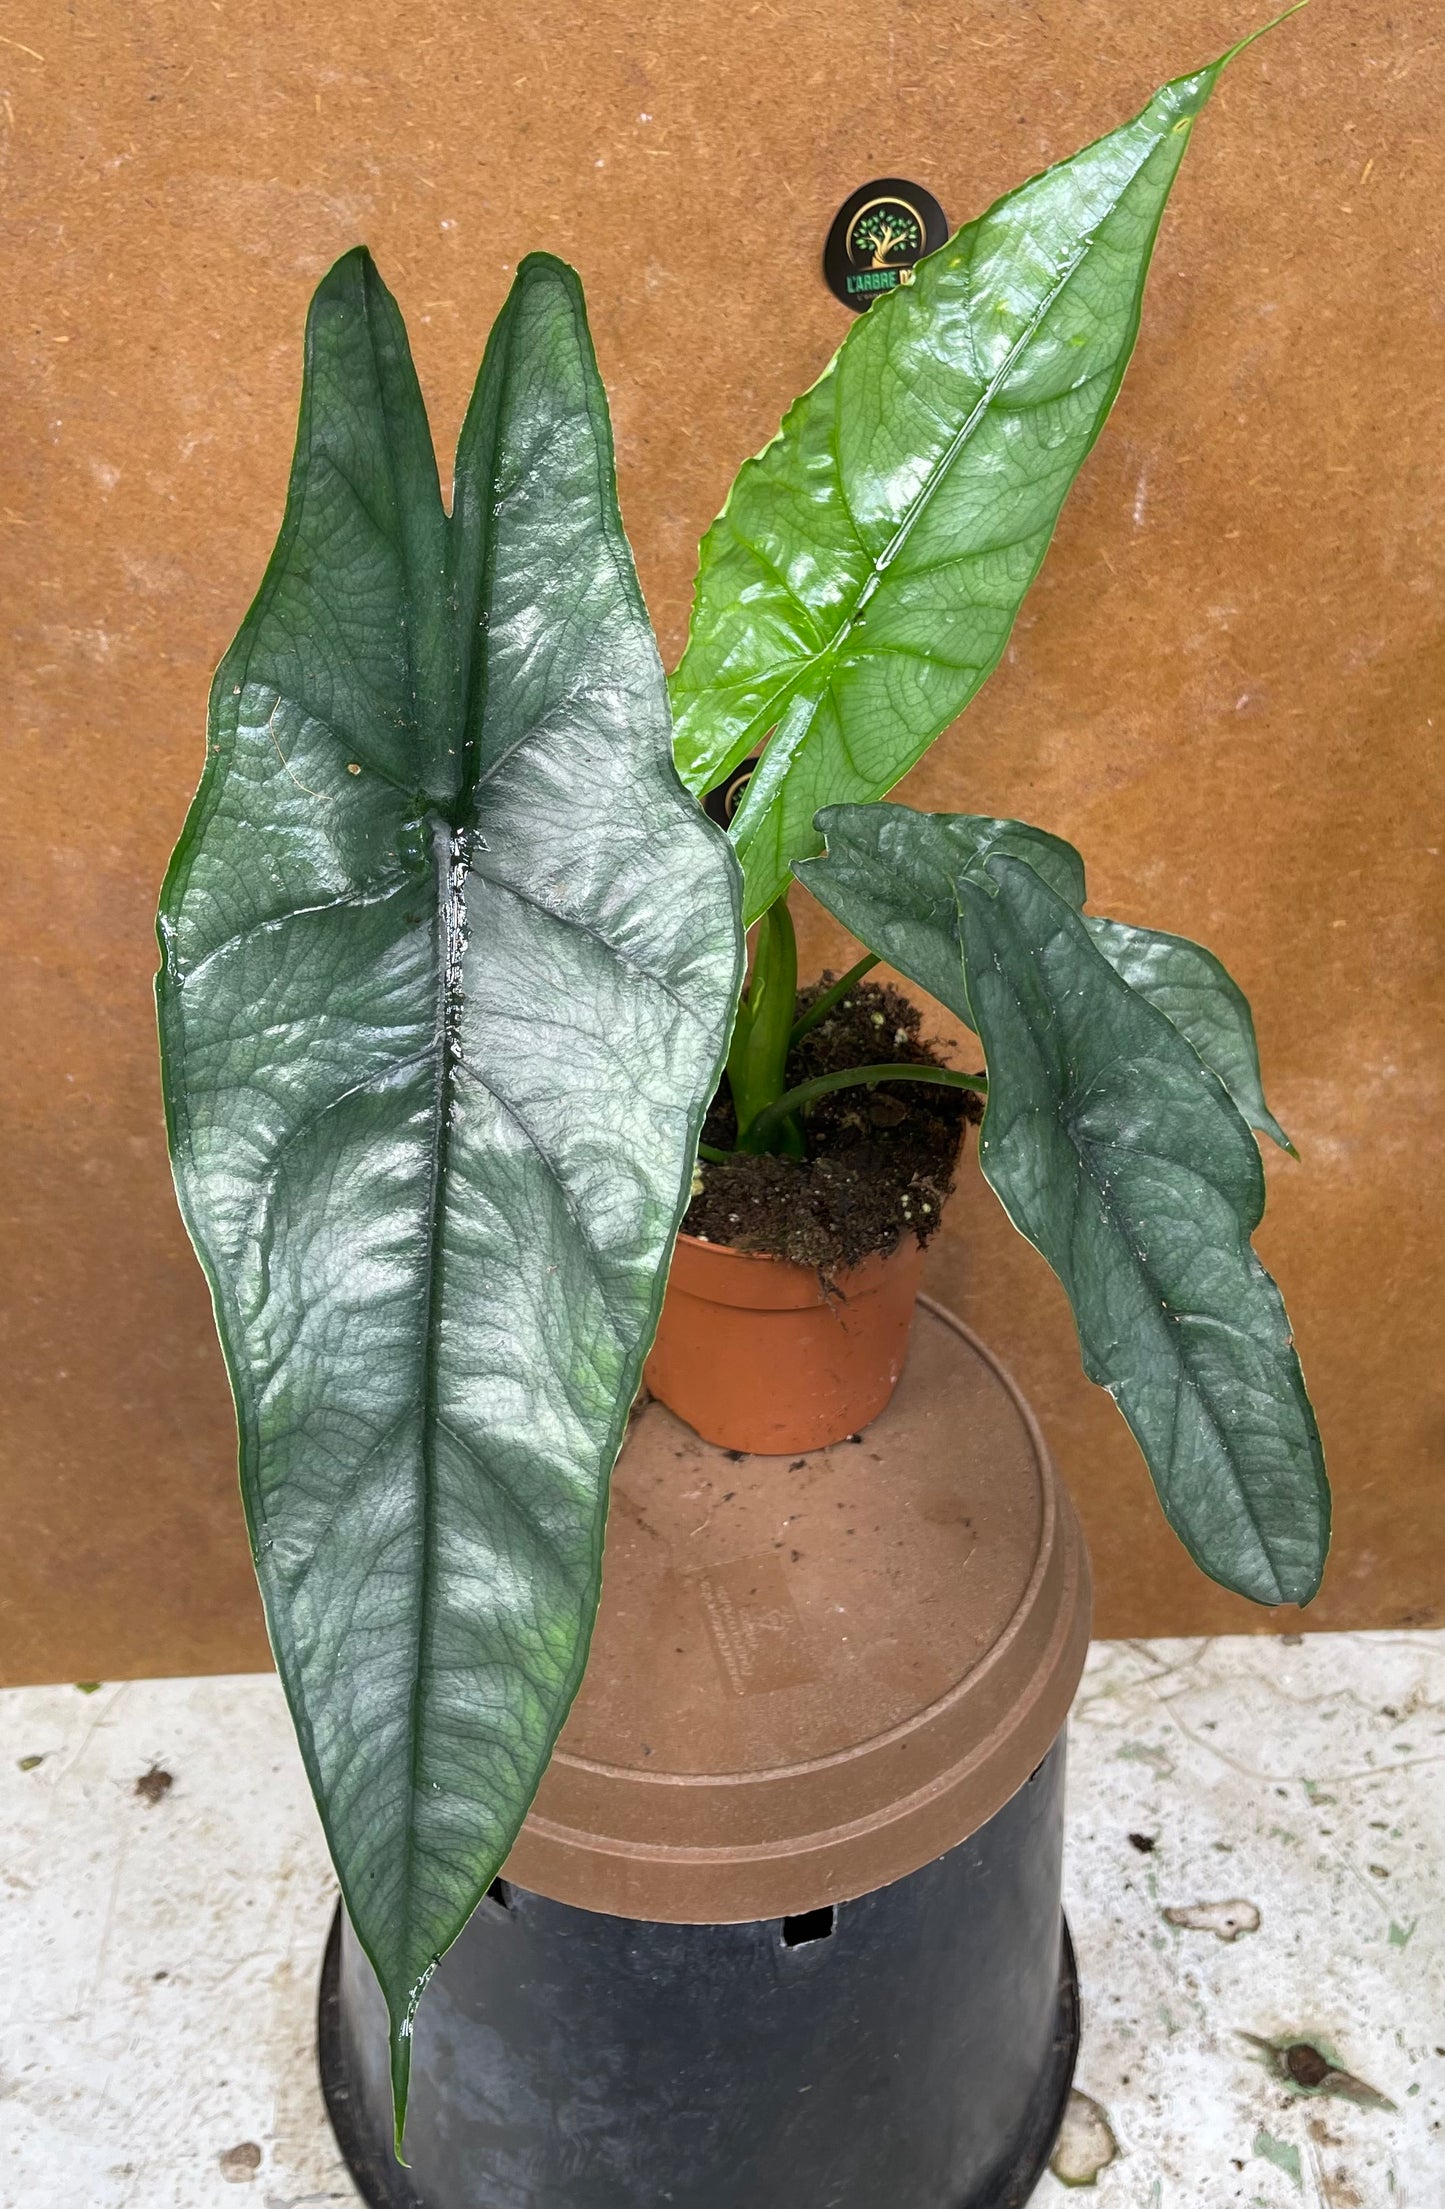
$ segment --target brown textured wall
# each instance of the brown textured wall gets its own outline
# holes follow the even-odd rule
[[[11,1680],[253,1667],[267,1658],[234,1491],[231,1415],[204,1290],[170,1201],[150,1004],[153,895],[201,764],[207,680],[257,581],[282,508],[306,296],[334,255],[364,237],[403,304],[444,451],[514,262],[537,245],[581,267],[617,424],[624,509],[666,651],[680,645],[696,542],[735,469],[836,345],[846,320],[814,274],[828,217],[856,182],[898,170],[934,187],[954,220],[1115,122],[1250,26],[1265,0],[772,0],[678,0],[280,7],[274,0],[95,0],[80,9],[16,0],[0,43],[9,360],[3,449],[5,1046],[1,1057],[5,1480],[0,1675]],[[999,674],[906,790],[915,803],[1021,813],[1080,842],[1100,908],[1199,936],[1223,954],[1255,1000],[1272,1097],[1304,1157],[1269,1161],[1272,1207],[1260,1245],[1288,1292],[1338,1485],[1337,1553],[1312,1625],[1427,1623],[1443,1616],[1439,1099],[1440,594],[1444,47],[1431,11],[1397,0],[1320,0],[1231,71],[1198,132],[1162,235],[1137,360]],[[933,1262],[933,1283],[1002,1350],[1034,1398],[1089,1524],[1104,1633],[1207,1631],[1257,1618],[1198,1578],[1161,1523],[1123,1425],[1082,1379],[1062,1297],[972,1176]],[[808,923],[815,959],[837,945]]]

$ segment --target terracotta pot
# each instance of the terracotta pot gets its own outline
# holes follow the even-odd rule
[[[656,1339],[643,1376],[650,1393],[710,1443],[755,1454],[778,1455],[829,1447],[862,1430],[887,1406],[903,1369],[924,1256],[913,1234],[905,1234],[892,1254],[872,1256],[825,1287],[816,1269],[683,1236],[678,1239]]]

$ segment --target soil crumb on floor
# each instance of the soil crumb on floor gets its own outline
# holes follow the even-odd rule
[[[685,1233],[740,1249],[772,1253],[829,1273],[855,1265],[871,1253],[892,1251],[906,1232],[925,1244],[936,1230],[953,1178],[966,1126],[982,1117],[982,1098],[970,1092],[910,1080],[835,1091],[808,1109],[802,1122],[808,1155],[802,1160],[760,1155],[699,1162],[700,1187],[682,1224]],[[941,1047],[920,1037],[921,1012],[890,986],[863,982],[792,1050],[786,1070],[789,1089],[820,1075],[872,1063],[950,1064]],[[709,1109],[702,1140],[717,1149],[731,1149],[737,1134],[731,1099],[724,1086]],[[797,996],[798,1014],[805,1012],[835,977],[827,973]]]

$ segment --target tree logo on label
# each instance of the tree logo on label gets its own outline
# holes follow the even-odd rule
[[[852,193],[833,221],[824,254],[824,275],[836,296],[855,311],[863,311],[880,296],[913,283],[914,263],[946,242],[948,225],[939,201],[921,187],[895,177],[873,180]]]
[[[911,280],[912,264],[923,252],[924,224],[915,208],[899,198],[883,197],[860,210],[848,227],[847,252],[854,267],[877,271],[886,268],[906,269],[906,280]]]

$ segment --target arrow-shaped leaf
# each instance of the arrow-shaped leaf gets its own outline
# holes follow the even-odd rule
[[[1264,1603],[1307,1602],[1318,1587],[1328,1546],[1329,1499],[1318,1435],[1280,1295],[1249,1245],[1265,1201],[1258,1149],[1223,1085],[1169,1018],[1125,980],[1099,949],[1073,903],[988,822],[943,822],[894,807],[858,807],[820,815],[829,851],[796,871],[818,898],[872,950],[879,903],[893,912],[884,957],[967,1020],[984,1045],[989,1085],[979,1162],[1016,1226],[1047,1258],[1071,1299],[1087,1373],[1115,1396],[1142,1449],[1169,1519],[1203,1569],[1225,1585]]]
[[[785,889],[791,860],[820,849],[812,821],[819,807],[882,796],[965,707],[999,660],[1020,604],[1043,559],[1066,493],[1108,415],[1135,340],[1154,237],[1191,131],[1224,61],[1163,87],[1137,118],[1006,196],[916,268],[914,283],[880,299],[855,325],[823,377],[793,405],[773,443],[744,466],[702,547],[689,644],[672,683],[679,768],[692,790],[709,790],[776,731],[731,828],[745,873],[749,920]]]
[[[300,429],[285,521],[267,577],[213,688],[208,766],[162,893],[159,999],[168,1115],[182,1208],[210,1279],[238,1409],[243,1487],[270,1631],[351,1916],[392,2011],[398,2121],[404,2111],[411,2018],[426,1978],[508,1853],[580,1678],[595,1609],[608,1477],[655,1321],[704,1109],[719,1076],[740,968],[736,870],[725,843],[675,779],[665,687],[615,503],[610,430],[575,276],[555,260],[525,262],[492,337],[458,453],[453,517],[444,514],[425,414],[397,308],[360,251],[324,279],[310,313]]]

